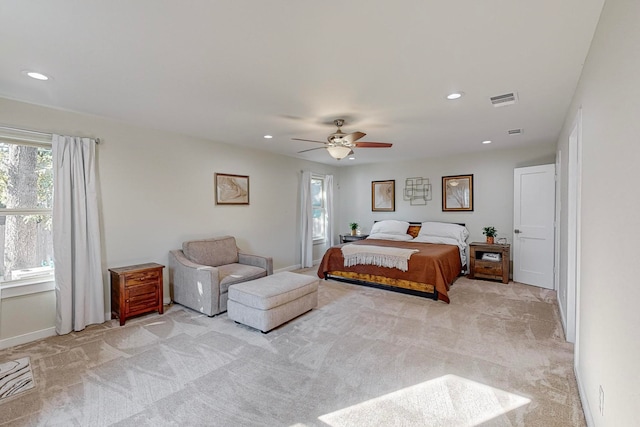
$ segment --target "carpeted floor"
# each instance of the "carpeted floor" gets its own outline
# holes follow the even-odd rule
[[[563,339],[554,292],[518,284],[505,284],[459,278],[450,290],[451,305],[406,295],[329,281],[320,282],[319,307],[267,334],[233,323],[225,314],[210,319],[175,304],[162,315],[153,314],[131,319],[121,328],[115,320],[82,331],[0,351],[0,364],[29,356],[36,387],[0,401],[0,424],[17,425],[226,426],[585,426],[572,367],[573,347]]]

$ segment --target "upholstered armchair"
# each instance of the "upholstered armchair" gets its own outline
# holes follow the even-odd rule
[[[230,285],[255,279],[273,274],[273,262],[271,257],[264,257],[241,253],[237,247],[235,238],[231,236],[223,236],[210,239],[183,242],[182,250],[172,250],[169,254],[169,278],[173,293],[173,301],[182,305],[198,311],[209,316],[214,316],[227,310],[227,301],[228,289]]]

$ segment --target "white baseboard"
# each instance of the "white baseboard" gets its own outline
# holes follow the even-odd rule
[[[0,350],[4,349],[18,345],[24,344],[56,335],[55,327],[48,328],[13,337],[0,340]]]
[[[563,310],[563,305],[560,300],[556,299],[557,307],[558,305],[561,320],[561,324],[563,329],[565,341],[567,340],[567,333],[566,316]]]
[[[275,270],[274,269],[274,274],[276,273],[288,271],[293,271],[302,268],[300,263],[295,265],[286,267]]]
[[[274,274],[276,273],[288,271],[292,271],[297,270],[303,268],[301,264],[298,264],[294,265],[274,270]],[[318,265],[321,261],[321,259],[319,259],[313,261],[313,265],[314,267]]]
[[[588,427],[594,427],[595,425],[592,414],[587,397],[587,395],[584,389],[583,385],[577,369],[574,365],[574,373],[576,378],[578,389],[579,395],[581,402],[585,418],[586,423]]]

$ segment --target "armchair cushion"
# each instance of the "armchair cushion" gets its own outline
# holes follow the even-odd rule
[[[235,263],[231,264],[225,265],[218,267],[220,284],[220,293],[224,293],[228,291],[229,286],[238,283],[248,281],[267,276],[267,271],[263,268]]]
[[[231,236],[224,236],[216,238],[190,241],[183,243],[183,252],[188,259],[197,264],[216,267],[228,264],[238,263],[238,250],[235,238]]]

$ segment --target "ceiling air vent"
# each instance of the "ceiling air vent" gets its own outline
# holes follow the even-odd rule
[[[517,95],[514,91],[513,93],[509,93],[501,95],[490,97],[491,104],[495,107],[499,107],[516,104],[517,100]]]
[[[508,133],[508,135],[519,135],[523,133],[525,131],[522,129],[512,129],[507,131]]]

